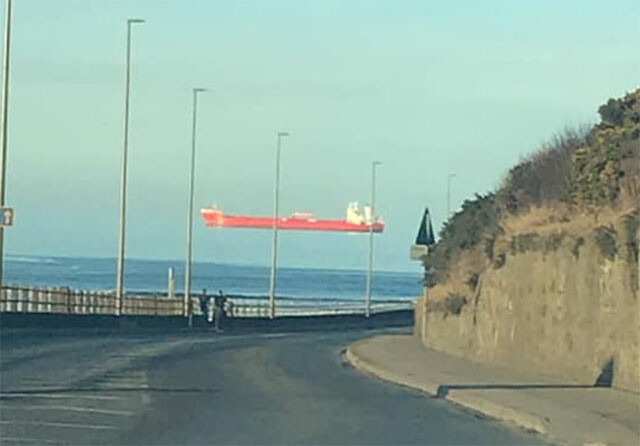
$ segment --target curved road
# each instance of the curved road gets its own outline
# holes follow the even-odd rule
[[[340,351],[351,342],[374,334],[370,332],[227,335],[217,336],[206,333],[169,335],[86,332],[75,336],[20,333],[3,334],[0,355],[0,441],[3,445],[108,444],[438,444],[544,444],[541,438],[480,417],[440,400],[365,376],[342,363]]]

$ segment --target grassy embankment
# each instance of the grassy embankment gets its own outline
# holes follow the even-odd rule
[[[438,242],[425,261],[425,278],[430,288],[430,310],[457,315],[469,301],[483,272],[491,268],[498,269],[505,265],[509,255],[533,248],[551,251],[557,248],[566,234],[577,237],[576,254],[582,237],[596,235],[601,253],[609,257],[621,256],[635,266],[632,271],[638,272],[638,242],[636,236],[640,218],[640,88],[620,99],[611,99],[598,109],[602,121],[593,126],[576,129],[565,129],[509,171],[501,185],[496,191],[464,201],[461,210],[451,217],[440,232]],[[623,222],[624,233],[615,232],[614,225]]]

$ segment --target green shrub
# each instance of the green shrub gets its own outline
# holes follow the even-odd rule
[[[545,238],[544,245],[544,252],[553,252],[558,250],[561,246],[564,239],[565,235],[564,233],[556,233],[558,234],[553,234]]]
[[[512,254],[519,253],[524,253],[529,251],[533,251],[537,249],[540,243],[540,238],[537,234],[533,233],[527,233],[525,234],[519,234],[513,237],[511,241],[511,250]]]
[[[630,265],[631,283],[634,290],[637,290],[638,284],[638,277],[640,265],[639,264],[639,241],[637,237],[638,229],[640,225],[640,210],[638,208],[624,217],[624,225],[626,233],[625,240],[626,258]]]
[[[568,127],[558,133],[538,150],[526,158],[510,170],[502,186],[498,192],[498,203],[500,208],[512,214],[517,214],[528,209],[533,206],[549,202],[568,202],[571,197],[570,193],[571,175],[571,157],[574,150],[586,143],[589,128],[584,126],[573,129]]]
[[[494,257],[492,264],[495,269],[499,269],[500,268],[506,264],[506,253],[502,253]]]
[[[623,123],[625,109],[624,108],[624,102],[619,99],[610,99],[607,103],[599,107],[598,111],[600,115],[603,122],[612,125],[617,126],[621,126]]]
[[[611,227],[601,226],[596,229],[596,241],[602,255],[606,258],[610,260],[614,259],[617,253],[616,238],[617,234],[615,230]]]
[[[445,315],[449,315],[449,314],[457,316],[461,314],[461,312],[464,307],[468,302],[466,297],[464,296],[453,293],[449,293],[444,300],[444,305]]]
[[[479,274],[477,273],[471,273],[465,282],[472,292],[476,289],[479,279]]]
[[[451,217],[444,225],[440,232],[438,242],[430,252],[425,263],[427,267],[424,275],[430,284],[444,283],[448,277],[448,269],[453,261],[461,254],[481,245],[485,240],[504,232],[498,224],[499,216],[494,203],[495,195],[491,193],[486,195],[477,194],[473,200],[465,200],[460,211]]]
[[[486,256],[489,261],[492,261],[494,257],[494,247],[496,239],[496,236],[492,234],[492,235],[487,236],[484,240],[483,250]]]
[[[602,122],[594,127],[588,137],[586,143],[572,152],[572,171],[571,192],[573,202],[580,205],[594,205],[598,206],[611,205],[616,201],[620,194],[623,178],[627,177],[630,182],[638,181],[638,153],[637,146],[640,135],[640,88],[621,99],[611,99],[599,109]],[[637,198],[637,189],[635,194]]]
[[[574,247],[573,245],[572,252],[573,254],[576,259],[579,258],[580,250],[581,247],[585,244],[585,240],[583,237],[579,237],[575,242]]]

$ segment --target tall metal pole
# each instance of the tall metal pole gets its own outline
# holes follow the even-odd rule
[[[137,24],[144,23],[144,20],[138,19],[127,19],[126,63],[125,88],[124,132],[124,136],[123,153],[121,175],[120,204],[119,239],[118,248],[117,271],[116,296],[117,304],[116,311],[116,315],[120,316],[123,310],[124,280],[125,231],[126,223],[126,197],[127,175],[128,140],[129,128],[129,107],[130,85],[131,45],[131,30],[132,24]]]
[[[191,287],[191,272],[192,250],[193,205],[194,199],[195,163],[196,139],[197,107],[197,101],[198,93],[206,91],[204,88],[193,88],[192,118],[192,137],[191,156],[189,172],[189,191],[188,206],[187,229],[187,241],[186,254],[185,277],[184,306],[184,316],[188,318],[189,327],[192,327],[192,318],[193,314],[190,295]]]
[[[285,132],[278,132],[277,137],[276,162],[275,171],[274,202],[273,235],[272,257],[272,261],[270,279],[269,304],[269,316],[272,320],[275,316],[276,305],[275,300],[276,278],[278,247],[278,226],[277,224],[279,216],[279,190],[280,168],[280,161],[281,139],[290,135]]]
[[[450,205],[451,199],[451,179],[455,177],[457,175],[454,173],[449,173],[447,179],[447,219],[450,217],[451,213],[451,203]]]
[[[375,201],[376,179],[376,167],[382,163],[375,160],[372,164],[372,175],[371,198],[371,221],[367,222],[369,226],[369,262],[366,286],[365,309],[365,314],[367,318],[370,316],[371,306],[371,299],[373,275],[373,225],[375,222]]]
[[[0,157],[0,208],[5,205],[6,164],[7,150],[8,110],[10,54],[10,38],[11,16],[11,0],[6,0],[5,11],[4,42],[3,50],[2,73],[3,77],[2,86],[2,101],[0,115],[1,124],[0,137],[0,148],[1,152]],[[3,286],[3,267],[4,229],[0,226],[0,286]]]

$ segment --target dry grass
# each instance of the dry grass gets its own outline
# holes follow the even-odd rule
[[[485,270],[488,264],[486,257],[482,251],[482,247],[476,247],[474,250],[466,251],[460,256],[456,257],[453,261],[455,268],[449,269],[449,278],[445,283],[439,284],[429,288],[429,301],[441,301],[445,299],[450,295],[466,296],[468,299],[474,292],[468,283],[471,276],[480,273]]]
[[[587,209],[579,211],[567,205],[559,204],[535,207],[520,216],[509,215],[500,222],[505,231],[507,236],[529,233],[535,233],[541,235],[549,235],[563,233],[569,233],[575,235],[585,235],[591,233],[596,227],[610,225],[615,223],[638,207],[637,203],[633,199],[621,200],[616,207],[602,207],[595,209]]]
[[[514,236],[521,234],[536,234],[540,236],[550,236],[556,234],[570,234],[577,237],[591,235],[597,227],[614,225],[639,207],[635,199],[622,200],[614,207],[603,207],[578,211],[568,205],[558,204],[535,207],[520,215],[509,215],[501,220],[500,224],[506,232],[495,240],[494,253],[507,252],[511,250],[511,241]],[[489,265],[489,261],[482,251],[482,247],[477,247],[472,250],[463,251],[452,260],[453,268],[449,269],[447,281],[436,285],[429,289],[429,301],[436,302],[443,302],[449,295],[472,296],[473,292],[468,285],[471,274],[483,272]]]
[[[429,302],[434,302],[443,301],[448,295],[453,294],[458,294],[463,283],[455,280],[451,280],[446,283],[437,285],[429,289],[429,293],[428,298]]]

